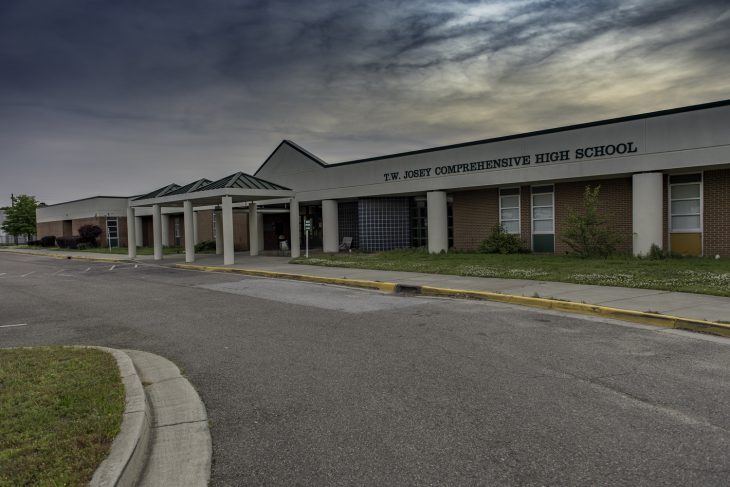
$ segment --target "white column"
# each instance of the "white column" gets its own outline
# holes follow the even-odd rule
[[[223,232],[222,213],[219,211],[214,211],[215,227],[215,232],[216,254],[218,255],[223,254]]]
[[[290,200],[290,247],[291,257],[295,258],[300,256],[300,245],[299,222],[299,202],[295,199]]]
[[[133,207],[127,207],[127,235],[128,257],[132,259],[136,258],[137,251],[136,246],[136,224],[135,211]]]
[[[186,262],[191,263],[195,261],[194,236],[194,214],[191,200],[186,200],[184,203],[184,212],[185,258]]]
[[[197,211],[193,211],[193,241],[194,245],[199,243],[198,228],[198,213]]]
[[[653,244],[663,248],[663,173],[639,173],[632,176],[632,214],[633,236],[633,255],[644,255],[648,254]]]
[[[258,241],[258,247],[260,252],[264,250],[264,231],[263,214],[258,212],[257,216],[258,236],[259,236]],[[278,243],[278,237],[277,240]]]
[[[162,246],[169,246],[170,244],[169,238],[170,218],[169,214],[162,214],[161,222],[161,226]]]
[[[448,251],[448,228],[447,197],[446,192],[442,191],[431,191],[427,193],[427,205],[428,249],[430,253],[438,253]]]
[[[153,220],[153,240],[154,256],[154,260],[161,260],[163,255],[162,248],[162,225],[161,210],[160,206],[156,204],[152,206]]]
[[[322,200],[323,246],[323,251],[326,253],[335,253],[339,251],[338,207],[338,204],[336,200]]]
[[[249,215],[248,219],[249,227],[249,241],[250,255],[255,256],[259,254],[259,232],[260,230],[258,225],[259,221],[257,215],[257,206],[256,202],[252,201],[249,204]]]
[[[143,245],[143,221],[142,217],[135,217],[134,220],[135,224],[135,228],[136,246],[141,248]]]
[[[224,196],[222,199],[222,215],[223,245],[224,265],[230,265],[234,264],[234,245],[233,224],[232,201],[232,197],[228,196]]]

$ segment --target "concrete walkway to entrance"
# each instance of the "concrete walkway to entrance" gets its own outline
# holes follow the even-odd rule
[[[577,284],[516,279],[483,278],[408,272],[343,268],[296,264],[289,264],[289,257],[250,256],[242,253],[236,255],[236,263],[225,267],[326,277],[391,282],[407,286],[429,286],[463,290],[492,292],[519,296],[549,298],[580,303],[592,304],[642,312],[656,313],[692,319],[730,323],[730,298],[698,294],[655,290]],[[203,266],[222,266],[222,256],[198,254],[195,264]],[[173,259],[166,259],[166,263],[173,264]]]

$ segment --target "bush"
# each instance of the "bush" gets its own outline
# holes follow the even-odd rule
[[[76,247],[78,251],[79,250],[86,250],[90,247],[88,243],[85,243],[81,242],[83,243],[78,243]]]
[[[622,240],[615,230],[608,226],[607,219],[598,212],[598,199],[600,191],[600,184],[593,189],[589,186],[586,187],[583,197],[583,212],[578,212],[573,209],[570,210],[566,223],[566,229],[561,239],[571,248],[574,253],[583,258],[594,257],[607,257],[615,253],[617,244]]]
[[[491,235],[481,243],[479,250],[482,253],[498,253],[502,254],[525,253],[529,251],[526,245],[519,235],[507,233],[500,224],[494,226]]]
[[[55,240],[58,247],[63,248],[76,249],[78,242],[77,237],[59,237]]]
[[[52,235],[48,236],[45,236],[40,239],[40,245],[44,247],[52,247],[56,245],[56,237]]]
[[[667,258],[667,253],[656,244],[652,244],[649,251],[648,256],[649,260],[661,260]]]
[[[197,252],[214,251],[216,247],[215,240],[204,240],[206,241],[202,241],[195,245],[195,252]]]
[[[102,231],[100,227],[96,225],[87,224],[82,226],[78,229],[79,237],[78,243],[85,243],[92,247],[96,247],[97,243],[96,239],[101,235]]]
[[[39,240],[31,240],[27,242],[28,247],[29,246],[39,246],[41,245],[41,241]]]

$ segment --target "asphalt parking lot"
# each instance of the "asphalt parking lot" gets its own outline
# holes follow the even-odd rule
[[[142,264],[115,264],[0,254],[0,347],[82,343],[145,350],[173,359],[198,390],[209,412],[214,447],[212,485],[726,485],[730,469],[730,340],[482,302],[384,295],[374,292],[314,284],[189,271]]]

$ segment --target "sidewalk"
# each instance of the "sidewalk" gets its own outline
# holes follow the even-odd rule
[[[640,312],[647,312],[705,321],[730,323],[730,298],[698,294],[642,289],[588,285],[530,280],[469,277],[407,272],[342,268],[294,264],[288,264],[289,257],[252,257],[245,254],[236,254],[236,263],[226,268],[298,274],[331,278],[389,282],[404,286],[427,286],[457,290],[480,291],[536,298],[544,298],[611,307]],[[198,255],[194,264],[201,266],[222,266],[222,255]],[[172,264],[171,258],[162,261]]]
[[[194,267],[214,267],[229,270],[252,271],[301,275],[324,279],[344,279],[365,282],[391,283],[403,287],[428,287],[469,292],[485,292],[511,296],[552,299],[567,303],[585,304],[676,317],[684,319],[730,324],[730,298],[699,294],[643,289],[601,286],[529,280],[469,277],[410,272],[356,269],[294,264],[289,264],[289,257],[250,256],[246,253],[236,253],[236,263],[230,266],[223,266],[223,255],[197,254]],[[4,251],[66,258],[114,261],[128,261],[127,255],[80,252],[25,249],[8,250],[0,249]],[[162,261],[154,261],[152,256],[138,256],[136,261],[171,266],[184,265],[185,258],[184,254],[165,255]]]

